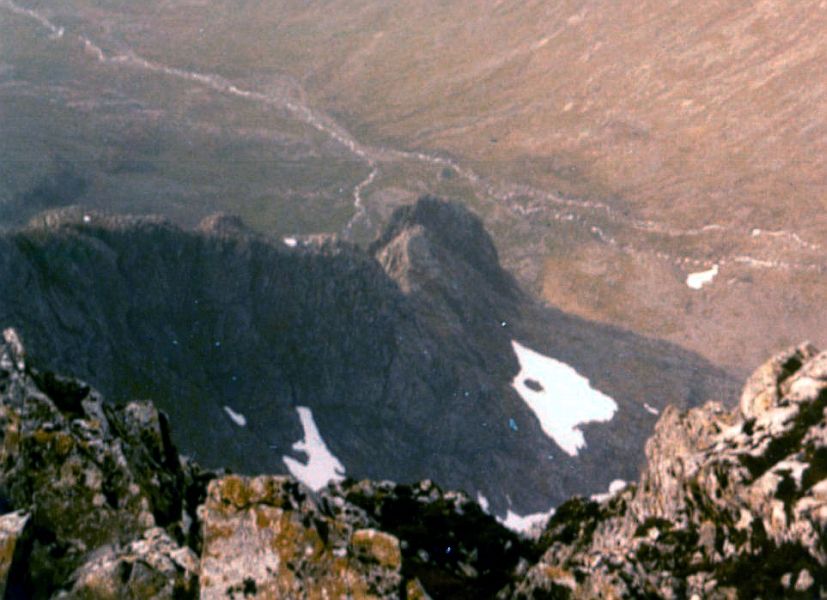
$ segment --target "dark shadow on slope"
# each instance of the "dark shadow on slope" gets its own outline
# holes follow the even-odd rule
[[[614,478],[634,479],[655,417],[642,409],[643,403],[686,405],[712,397],[725,399],[734,387],[726,374],[691,353],[611,327],[591,323],[535,304],[498,265],[496,251],[479,220],[461,206],[426,198],[413,207],[401,210],[369,252],[332,240],[304,241],[297,248],[246,231],[235,219],[211,218],[197,230],[184,231],[158,218],[109,217],[71,209],[42,215],[30,227],[0,236],[0,324],[18,326],[43,367],[74,374],[94,384],[114,401],[149,396],[171,415],[177,445],[209,466],[227,466],[243,472],[284,471],[283,454],[304,460],[291,446],[304,436],[295,408],[310,407],[327,446],[346,465],[348,476],[407,481],[432,478],[444,486],[484,494],[498,513],[539,511],[576,493],[600,491]],[[538,420],[509,385],[520,368],[510,344],[512,339],[571,364],[621,407],[611,423],[586,427],[587,448],[572,460],[541,431]],[[225,407],[246,417],[246,426],[236,424]]]

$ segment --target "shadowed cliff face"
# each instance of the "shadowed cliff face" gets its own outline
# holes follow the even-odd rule
[[[428,198],[395,213],[387,230],[367,251],[332,239],[302,239],[293,246],[246,231],[237,220],[220,216],[205,220],[197,230],[183,230],[155,218],[110,217],[70,210],[42,215],[27,228],[0,236],[0,322],[18,326],[42,366],[73,373],[93,383],[112,399],[153,398],[171,416],[176,444],[208,466],[227,466],[242,472],[285,472],[284,455],[305,459],[290,447],[305,436],[296,408],[309,407],[324,443],[351,476],[406,481],[430,478],[444,485],[484,495],[497,513],[541,511],[573,494],[604,491],[612,479],[634,479],[643,457],[643,443],[657,418],[643,406],[693,405],[711,398],[727,399],[733,388],[730,377],[689,353],[609,327],[593,324],[534,304],[499,266],[496,251],[478,219],[461,206]],[[510,384],[520,370],[513,341],[569,364],[619,405],[611,421],[583,426],[585,446],[575,458],[562,451]]]

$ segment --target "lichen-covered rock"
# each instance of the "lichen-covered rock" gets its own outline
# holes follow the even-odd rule
[[[419,581],[424,590],[435,598],[474,599],[490,597],[516,577],[520,566],[538,557],[535,545],[503,527],[465,494],[443,490],[428,479],[412,486],[364,480],[345,482],[330,487],[324,494],[345,499],[347,504],[358,507],[384,531],[399,539],[403,563],[402,572],[407,579]],[[354,536],[367,536],[371,534],[356,532]],[[393,554],[389,547],[386,554]]]
[[[406,587],[406,596],[407,600],[432,600],[418,579],[408,580]]]
[[[198,597],[198,582],[199,560],[191,548],[178,546],[161,527],[146,530],[141,539],[136,540],[123,547],[105,546],[93,553],[89,558],[71,577],[71,590],[57,594],[59,599],[119,600],[138,600],[149,598],[160,600],[175,600],[194,599]]]
[[[80,381],[39,371],[27,365],[22,344],[14,330],[5,330],[0,350],[0,498],[12,508],[29,512],[34,533],[30,553],[26,561],[26,593],[45,598],[66,583],[71,573],[84,564],[95,550],[107,546],[124,547],[154,527],[167,527],[173,536],[184,542],[186,532],[181,530],[182,512],[186,512],[187,478],[171,442],[165,417],[148,402],[134,402],[122,407],[106,404],[98,393]]]
[[[0,516],[0,598],[10,597],[14,598],[20,596],[20,589],[15,589],[23,584],[19,577],[15,579],[15,574],[19,575],[22,567],[22,561],[26,560],[31,534],[30,515],[19,512],[13,512]]]
[[[357,510],[351,510],[349,519],[335,518],[331,511],[323,511],[302,486],[289,477],[265,476],[252,478],[228,476],[210,482],[206,503],[198,510],[203,526],[204,543],[200,579],[201,597],[205,599],[253,596],[267,599],[290,598],[400,598],[402,582],[399,541],[391,535],[364,527],[373,524]]]
[[[522,581],[502,593],[502,597],[531,598],[545,594],[565,598],[559,587],[568,573],[568,595],[581,598],[646,596],[676,598],[827,597],[827,355],[806,344],[783,353],[759,368],[746,385],[739,409],[728,413],[716,402],[682,414],[672,408],[664,412],[647,447],[648,465],[638,484],[599,504],[574,499],[560,507],[544,533],[545,554]]]
[[[8,596],[43,598],[352,598],[356,599],[613,598],[642,597],[683,598],[826,597],[827,585],[827,355],[805,345],[774,358],[750,379],[740,407],[731,413],[715,402],[686,413],[665,409],[646,448],[648,465],[639,482],[598,502],[576,498],[559,507],[536,544],[507,530],[462,492],[444,492],[429,479],[416,484],[344,480],[314,493],[291,477],[219,475],[201,470],[192,460],[179,456],[171,443],[167,418],[146,400],[119,406],[107,404],[95,390],[75,379],[42,372],[29,365],[20,337],[8,329],[0,342],[0,582]]]
[[[353,554],[364,562],[374,562],[383,567],[394,569],[400,568],[402,563],[399,540],[392,535],[370,528],[372,529],[361,529],[354,532],[351,537],[351,546]]]
[[[809,359],[817,354],[818,350],[811,343],[804,343],[797,347],[791,348],[773,357],[756,370],[747,381],[741,394],[740,405],[741,414],[746,418],[754,418],[764,413],[777,403],[782,395],[781,386],[788,377],[795,372]]]

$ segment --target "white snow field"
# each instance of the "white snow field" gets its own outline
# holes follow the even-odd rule
[[[344,479],[345,469],[341,462],[330,452],[320,434],[313,417],[311,409],[307,407],[296,407],[304,432],[304,439],[293,444],[293,449],[308,456],[306,465],[291,457],[284,455],[283,460],[291,474],[314,491],[318,491],[332,481],[340,481]]]
[[[547,512],[534,513],[522,516],[514,513],[510,510],[508,510],[505,518],[497,517],[497,520],[505,527],[517,533],[520,533],[531,538],[538,538],[549,519],[556,510],[552,508]]]
[[[569,365],[541,354],[512,341],[512,345],[519,362],[521,369],[511,384],[540,421],[543,431],[571,456],[576,456],[586,443],[579,425],[590,422],[611,420],[617,409],[617,405],[613,399],[592,387],[589,381]]]
[[[589,498],[596,502],[602,502],[614,496],[626,488],[627,482],[621,479],[615,479],[610,484],[606,493],[594,494]]]
[[[687,276],[686,285],[692,289],[699,290],[704,286],[711,283],[719,273],[719,266],[716,264],[709,270],[691,273]]]

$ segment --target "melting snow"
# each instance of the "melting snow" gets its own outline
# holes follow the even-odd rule
[[[235,412],[231,407],[224,405],[224,410],[232,421],[237,425],[241,427],[246,426],[247,422],[246,418],[243,414]]]
[[[609,493],[614,495],[621,491],[625,488],[627,484],[624,480],[620,479],[616,479],[611,482],[609,486]]]
[[[543,431],[559,445],[568,455],[575,456],[586,444],[583,434],[578,427],[582,423],[611,420],[618,407],[613,399],[592,387],[589,381],[569,365],[538,353],[512,341],[521,369],[511,384],[539,419]]]
[[[296,238],[292,237],[287,237],[283,238],[283,243],[289,247],[296,247],[298,242]]]
[[[590,497],[592,501],[598,502],[602,502],[612,497],[624,489],[627,485],[626,481],[621,479],[616,479],[611,482],[608,489],[608,493],[595,494]]]
[[[344,478],[345,468],[341,463],[328,449],[316,425],[310,408],[304,407],[296,407],[304,432],[304,439],[293,444],[293,449],[307,455],[308,459],[306,465],[287,455],[282,457],[290,473],[310,488],[317,491],[324,487],[331,481],[340,481]]]
[[[692,289],[699,290],[705,285],[711,283],[718,274],[719,270],[719,266],[717,264],[708,270],[699,272],[691,273],[687,276],[686,285]]]
[[[547,512],[542,512],[530,514],[522,516],[508,510],[505,517],[496,516],[497,521],[507,528],[515,532],[523,534],[534,538],[539,537],[548,520],[554,513],[556,509],[552,508]],[[479,491],[476,500],[484,512],[491,514],[489,511],[490,507],[488,499]]]
[[[527,535],[530,537],[539,537],[549,518],[554,514],[555,510],[553,508],[546,512],[534,513],[523,516],[516,514],[510,510],[507,511],[505,518],[497,517],[497,520],[504,526],[513,531]]]
[[[651,414],[655,415],[659,415],[659,410],[656,408],[648,404],[649,403],[644,403],[644,406],[645,410]]]

